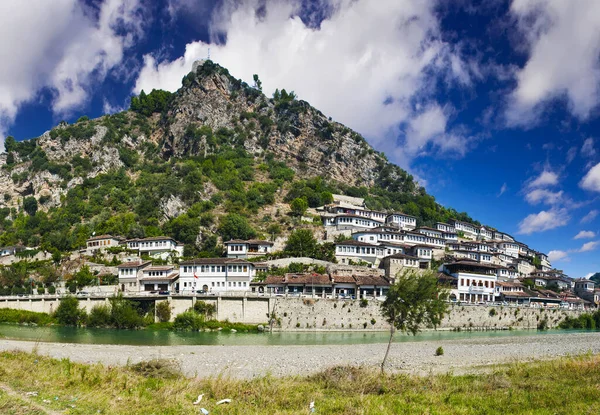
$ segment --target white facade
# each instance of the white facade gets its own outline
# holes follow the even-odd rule
[[[346,264],[350,264],[351,261],[355,263],[361,261],[366,262],[374,266],[378,265],[380,260],[384,255],[385,251],[383,247],[378,246],[368,243],[351,240],[338,243],[336,243],[336,247],[335,256],[339,263]]]
[[[453,226],[449,224],[441,222],[437,222],[436,225],[436,229],[437,229],[445,233],[457,234],[456,233],[456,228]]]
[[[140,256],[143,255],[147,255],[152,257],[165,259],[173,253],[179,257],[183,256],[183,252],[184,246],[172,238],[168,237],[150,237],[150,238],[126,240],[127,248],[131,250],[137,250]]]
[[[519,256],[519,245],[513,242],[503,242],[498,244],[498,250],[508,256],[509,256],[513,258],[518,258]]]
[[[466,237],[472,239],[476,239],[478,234],[478,228],[474,225],[469,223],[456,220],[451,220],[451,223],[455,228],[457,232],[463,232],[465,236]]]
[[[402,230],[412,230],[416,228],[416,218],[412,216],[399,213],[395,213],[388,215],[385,222],[389,224]]]
[[[462,272],[458,272],[455,274],[451,274],[457,278],[458,300],[470,303],[489,302],[494,301],[495,291],[495,285],[497,280],[496,275]]]
[[[117,267],[119,285],[122,292],[135,292],[140,291],[140,279],[142,276],[142,270],[151,265],[150,261],[143,262],[139,261],[134,261],[121,264]]]
[[[356,215],[342,214],[344,215],[337,215],[332,217],[324,216],[323,219],[324,226],[335,226],[339,230],[351,230],[359,228],[367,229],[371,229],[383,225],[383,222],[378,221],[370,218],[363,217]]]
[[[478,233],[479,239],[486,240],[492,240],[493,238],[493,231],[490,230],[483,226],[478,229]]]
[[[140,291],[150,292],[151,291],[176,291],[178,280],[178,272],[174,270],[174,266],[150,266],[142,270],[142,276],[140,279]]]
[[[232,240],[224,243],[227,248],[227,258],[246,258],[266,255],[272,252],[273,243],[268,241],[258,240]]]
[[[250,284],[256,273],[254,264],[241,259],[229,258],[199,258],[199,259],[181,262],[179,265],[179,290],[183,293],[188,293],[200,290],[207,292],[221,292],[244,291],[250,290]]]
[[[384,228],[377,228],[370,231],[360,231],[352,233],[352,238],[356,240],[361,242],[365,242],[374,244],[386,242],[391,242],[400,243],[404,241],[404,234],[398,231],[387,230]]]

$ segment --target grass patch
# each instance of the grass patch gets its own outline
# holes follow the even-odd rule
[[[400,374],[381,376],[373,369],[350,367],[335,367],[309,377],[274,378],[269,376],[250,380],[233,380],[223,376],[206,379],[188,379],[180,376],[171,362],[159,360],[121,367],[79,364],[66,359],[58,360],[22,352],[2,352],[0,356],[0,382],[9,386],[21,396],[32,390],[39,392],[31,401],[50,410],[74,414],[89,414],[94,413],[135,415],[140,414],[198,414],[198,407],[191,404],[200,393],[204,394],[202,405],[212,414],[293,414],[308,413],[308,403],[315,400],[316,412],[326,414],[504,414],[508,413],[547,414],[591,414],[600,412],[600,357],[590,355],[529,364],[514,364],[498,367],[492,373],[460,376],[447,375],[413,376]],[[0,413],[32,414],[37,412],[22,410],[19,400],[0,393],[0,409]],[[230,405],[216,406],[216,402],[225,398],[233,399]]]
[[[6,308],[0,308],[0,323],[32,324],[43,326],[51,324],[55,322],[54,318],[50,315],[46,313],[41,313],[23,310],[10,309]]]

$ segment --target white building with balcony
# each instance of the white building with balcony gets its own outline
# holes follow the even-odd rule
[[[151,265],[151,261],[132,261],[124,263],[117,266],[118,274],[118,280],[121,292],[136,292],[141,291],[140,280],[143,274],[142,271]]]
[[[412,230],[416,228],[416,217],[408,215],[401,213],[394,213],[389,215],[388,215],[385,221],[388,225],[398,228],[402,230]]]
[[[189,293],[201,290],[207,292],[227,292],[246,291],[250,290],[250,283],[257,273],[254,264],[245,260],[236,258],[199,258],[197,259],[180,262],[179,267],[179,290],[183,293]]]
[[[374,267],[378,266],[380,260],[384,255],[385,249],[382,247],[371,243],[363,242],[352,239],[334,244],[336,245],[335,257],[336,256],[337,261],[343,264],[360,264],[361,262],[365,262]]]
[[[114,247],[118,247],[123,239],[109,235],[101,235],[99,236],[94,236],[90,238],[86,241],[86,254],[90,256],[97,252],[102,252],[109,248]]]
[[[450,223],[456,229],[457,233],[462,232],[465,238],[474,240],[477,239],[478,233],[478,227],[470,223],[456,220],[451,218]]]
[[[227,249],[227,258],[244,258],[264,256],[272,252],[273,242],[261,240],[231,240],[224,243]]]
[[[131,239],[126,241],[126,245],[128,249],[138,251],[139,255],[149,256],[155,258],[167,259],[171,254],[179,257],[183,256],[184,245],[178,242],[173,238],[165,236],[159,236],[157,237],[151,237],[140,239]]]
[[[497,283],[496,267],[492,265],[488,265],[468,260],[461,260],[443,265],[444,271],[457,279],[457,286],[458,300],[463,302],[472,303],[489,302],[494,301],[496,281]]]
[[[352,214],[340,214],[342,215],[328,216],[322,216],[324,226],[329,227],[334,227],[338,230],[346,230],[369,229],[375,228],[383,225],[383,222],[370,218]]]
[[[163,291],[175,292],[179,291],[179,282],[178,284],[179,271],[175,270],[175,266],[171,265],[166,265],[164,266],[151,266],[147,267],[142,270],[142,276],[140,279],[140,291],[149,292],[157,291],[159,292]]]

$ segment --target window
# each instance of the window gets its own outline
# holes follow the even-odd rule
[[[230,281],[228,285],[231,287],[231,283]]]

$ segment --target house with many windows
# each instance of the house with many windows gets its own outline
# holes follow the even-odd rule
[[[143,291],[140,284],[140,280],[143,275],[143,270],[152,265],[151,261],[129,261],[121,264],[117,266],[118,274],[118,281],[121,291],[126,292],[136,292]]]
[[[114,247],[118,247],[122,241],[122,238],[109,235],[101,235],[97,236],[90,237],[86,242],[86,254],[91,256],[97,252],[101,252],[109,248]]]
[[[351,214],[339,214],[341,215],[329,216],[323,216],[323,224],[327,227],[334,227],[338,230],[346,230],[371,229],[383,225],[382,221],[377,220],[362,216]]]
[[[408,215],[401,213],[395,213],[388,215],[385,221],[386,224],[402,230],[412,230],[416,228],[416,217]]]
[[[165,236],[160,236],[156,237],[151,237],[140,239],[130,239],[125,242],[128,249],[138,251],[139,256],[149,256],[155,258],[167,259],[171,254],[179,257],[183,256],[184,245],[178,242],[173,238]]]
[[[457,220],[451,218],[450,223],[456,229],[457,233],[462,232],[466,238],[476,240],[478,235],[478,227],[470,223]]]
[[[151,292],[155,291],[160,292],[175,292],[179,291],[179,282],[178,284],[179,271],[175,269],[175,265],[166,265],[164,266],[151,266],[147,267],[142,270],[142,276],[140,279],[140,291]]]
[[[344,241],[335,244],[336,248],[335,254],[338,261],[343,264],[355,264],[363,262],[370,264],[369,266],[375,267],[379,264],[379,260],[384,256],[385,248],[373,244],[352,239]]]
[[[457,279],[457,299],[462,302],[472,303],[489,302],[494,301],[496,283],[497,281],[496,266],[468,260],[461,260],[443,265],[443,271]]]
[[[245,260],[237,258],[198,258],[198,259],[183,261],[179,263],[179,289],[182,293],[199,291],[210,292],[219,292],[248,291],[250,288],[250,283],[255,276],[256,272],[254,264]]]
[[[272,252],[273,242],[262,240],[231,240],[224,243],[227,249],[227,258],[244,258],[264,256]]]

